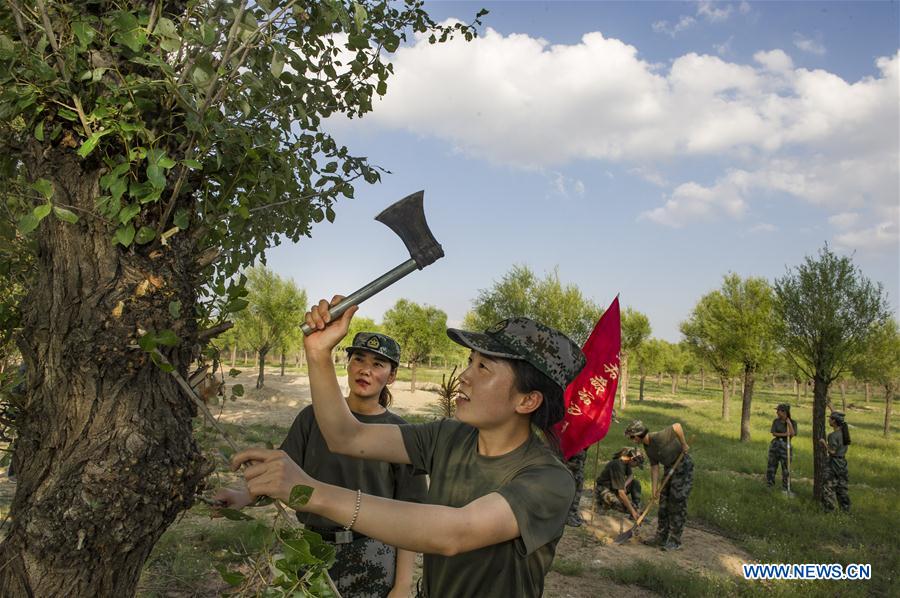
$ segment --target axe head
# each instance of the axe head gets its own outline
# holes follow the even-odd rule
[[[383,210],[375,219],[391,228],[403,241],[416,265],[420,270],[444,256],[443,250],[432,234],[425,219],[423,204],[424,191],[419,191],[402,199]]]

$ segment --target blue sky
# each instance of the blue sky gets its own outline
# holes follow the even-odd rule
[[[389,229],[371,219],[383,208],[410,193],[424,188],[427,219],[447,256],[364,303],[361,313],[377,320],[400,297],[443,308],[451,325],[460,323],[475,296],[516,264],[525,264],[541,275],[556,269],[562,282],[577,284],[588,297],[605,307],[618,292],[624,305],[648,314],[655,336],[677,342],[679,325],[702,295],[718,287],[728,272],[774,279],[828,242],[838,253],[851,254],[867,276],[884,284],[895,312],[900,298],[900,38],[900,11],[897,2],[426,2],[434,18],[469,21],[481,6],[490,9],[477,41],[432,46],[415,39],[390,57],[396,71],[385,97],[365,119],[334,119],[327,125],[338,140],[391,172],[378,186],[357,186],[356,199],[338,203],[336,223],[314,227],[312,238],[270,249],[267,262],[278,274],[292,278],[314,298],[352,291],[406,259],[404,246]]]

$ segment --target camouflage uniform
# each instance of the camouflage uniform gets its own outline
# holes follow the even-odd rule
[[[773,487],[775,483],[775,475],[780,463],[782,473],[782,486],[786,491],[788,488],[789,466],[788,461],[788,443],[786,437],[780,436],[774,436],[770,444],[768,451],[768,460],[766,474],[766,480],[769,487]],[[779,418],[775,418],[770,429],[771,434],[788,432],[787,425],[787,421]],[[789,417],[789,406],[785,404],[778,404],[777,411],[786,411]],[[796,423],[791,419],[791,424],[795,437],[797,433]],[[791,446],[791,464],[794,460],[793,446]]]
[[[837,430],[829,434],[827,441],[830,453],[829,463],[825,470],[825,475],[822,498],[825,511],[833,511],[837,505],[842,511],[849,512],[851,505],[848,490],[848,469],[846,456],[847,446],[843,444],[843,435],[841,430]]]
[[[336,550],[336,560],[329,573],[341,595],[350,598],[385,598],[393,588],[395,575],[396,549],[379,541],[366,537],[359,537],[351,542],[343,544],[332,544]]]
[[[587,449],[575,454],[565,463],[575,479],[576,489],[576,493],[570,508],[566,524],[573,527],[577,527],[583,524],[579,511],[581,498],[583,492],[584,476],[584,467],[587,454]]]
[[[658,525],[657,536],[666,538],[679,544],[687,516],[687,500],[692,488],[693,476],[693,462],[690,454],[685,454],[680,464],[664,488],[660,492],[658,516]],[[670,467],[665,467],[665,475],[669,473]]]

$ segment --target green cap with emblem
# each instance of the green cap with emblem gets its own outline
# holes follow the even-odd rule
[[[349,354],[357,350],[362,350],[374,353],[383,356],[395,365],[399,365],[401,349],[398,343],[392,338],[384,334],[373,332],[359,332],[354,336],[352,344],[345,349]]]
[[[449,338],[459,344],[488,356],[525,361],[547,376],[563,390],[577,375],[587,362],[579,346],[559,331],[524,317],[514,317],[499,322],[483,333],[476,333],[452,328],[447,330]]]

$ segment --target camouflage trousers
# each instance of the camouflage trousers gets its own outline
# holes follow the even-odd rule
[[[587,452],[588,451],[584,450],[572,456],[566,463],[567,466],[575,478],[576,488],[574,499],[570,506],[568,517],[569,522],[580,522],[581,520],[579,509],[584,483],[584,469]]]
[[[606,510],[616,510],[627,514],[629,512],[624,504],[620,499],[616,491],[614,491],[604,486],[598,486],[595,495],[595,510],[599,511]],[[631,502],[635,510],[640,510],[641,492],[641,486],[639,480],[633,479],[626,489],[626,494]]]
[[[766,478],[768,486],[774,486],[775,482],[775,476],[779,465],[781,466],[782,476],[782,486],[786,490],[788,486],[788,459],[787,443],[784,439],[778,438],[774,438],[770,444],[768,452],[768,463],[766,473]],[[793,446],[791,449],[791,462],[793,462]]]
[[[690,454],[686,454],[666,485],[660,492],[657,536],[680,542],[687,515],[687,500],[692,488],[693,476],[693,462]],[[670,468],[666,466],[665,475],[669,472]]]
[[[336,550],[336,560],[329,572],[341,595],[346,598],[385,598],[393,588],[395,576],[396,549],[372,538],[363,537],[346,544],[333,544]]]
[[[847,462],[845,458],[838,458],[832,457],[828,466],[825,471],[825,477],[823,487],[823,505],[826,511],[832,511],[838,506],[844,511],[849,511],[851,506],[848,490],[849,480]]]

